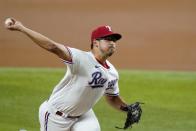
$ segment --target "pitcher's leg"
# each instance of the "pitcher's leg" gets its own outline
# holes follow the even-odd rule
[[[40,127],[40,131],[70,131],[71,126],[78,120],[76,119],[64,118],[64,117],[54,114],[52,114],[52,113],[48,111],[48,106],[47,102],[42,103],[39,109],[39,115]]]
[[[39,119],[40,127],[40,131],[45,131],[44,124],[45,126],[45,117],[47,110],[47,102],[46,101],[42,103],[39,108]]]
[[[47,130],[45,131],[70,131],[71,126],[75,123],[75,120],[67,118],[63,118],[63,117],[51,114],[50,114],[48,118],[48,121],[46,121],[47,125],[46,123]]]
[[[71,131],[100,131],[100,126],[98,121],[92,109],[79,118],[77,122],[72,126]]]

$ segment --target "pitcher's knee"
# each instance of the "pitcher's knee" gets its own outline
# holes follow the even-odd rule
[[[101,131],[99,124],[93,124],[91,123],[83,125],[84,124],[78,124],[78,123],[72,127],[71,131]]]
[[[100,126],[96,126],[98,127],[95,127],[93,131],[101,131]]]
[[[91,127],[92,128],[88,130],[90,131],[100,131],[101,130],[99,125],[95,125]]]

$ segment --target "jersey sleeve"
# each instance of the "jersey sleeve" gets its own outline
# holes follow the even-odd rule
[[[114,96],[118,96],[119,94],[119,90],[118,81],[117,79],[114,85],[115,86],[109,86],[109,87],[105,89],[105,95]]]
[[[63,60],[64,64],[66,64],[68,68],[69,68],[72,73],[76,73],[79,67],[80,63],[80,56],[82,55],[82,51],[81,50],[69,47],[64,46],[66,47],[69,52],[71,56],[71,60],[69,61]]]

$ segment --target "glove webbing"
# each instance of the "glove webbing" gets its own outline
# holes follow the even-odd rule
[[[137,102],[129,106],[123,107],[122,110],[127,111],[127,118],[125,123],[124,128],[123,128],[116,126],[115,127],[115,128],[120,129],[124,129],[124,130],[130,127],[131,128],[132,128],[132,124],[140,122],[138,121],[140,120],[134,121],[134,118],[130,120],[130,118],[134,117],[132,116],[134,112],[132,111],[139,111],[138,115],[140,115],[139,118],[141,116],[142,110],[141,110],[139,105],[142,104],[143,104],[145,103]]]

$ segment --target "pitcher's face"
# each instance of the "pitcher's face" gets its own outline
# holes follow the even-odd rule
[[[100,40],[99,46],[99,50],[104,54],[107,56],[110,56],[115,52],[116,48],[116,43],[112,41],[104,40]]]
[[[98,48],[103,55],[107,56],[111,56],[116,50],[116,40],[111,38],[112,37],[108,37],[99,39],[97,40],[99,41]]]

